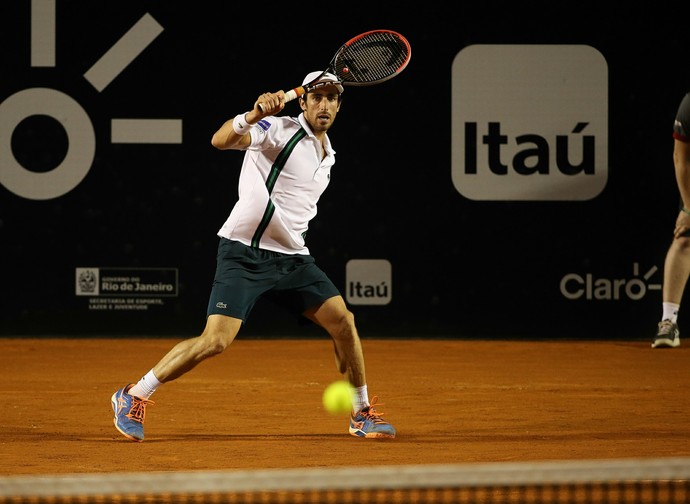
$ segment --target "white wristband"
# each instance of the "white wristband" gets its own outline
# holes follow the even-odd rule
[[[236,116],[233,120],[233,128],[236,134],[241,135],[248,133],[253,125],[248,124],[245,118],[246,113],[243,113]]]

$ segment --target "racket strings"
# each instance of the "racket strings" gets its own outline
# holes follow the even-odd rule
[[[368,84],[389,79],[406,67],[410,57],[409,44],[398,35],[391,32],[372,32],[352,41],[344,47],[335,62],[335,72],[341,81],[353,84]]]

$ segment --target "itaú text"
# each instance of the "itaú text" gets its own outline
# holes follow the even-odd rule
[[[486,146],[485,154],[490,171],[497,175],[507,175],[510,168],[516,173],[522,175],[531,175],[536,174],[547,175],[551,172],[550,161],[550,154],[551,148],[555,148],[555,162],[557,170],[566,175],[575,175],[579,174],[594,175],[595,171],[595,136],[581,134],[589,124],[585,122],[577,123],[573,128],[570,135],[556,135],[554,147],[550,146],[549,142],[546,138],[536,134],[524,134],[514,137],[514,143],[520,149],[512,158],[508,165],[504,160],[503,146],[511,146],[511,138],[501,132],[501,124],[497,122],[488,122],[488,134],[481,136],[481,143]],[[465,124],[465,173],[470,175],[477,174],[478,156],[478,138],[477,123],[469,122]],[[578,142],[581,146],[581,153],[578,165],[574,163],[569,158],[570,144]]]

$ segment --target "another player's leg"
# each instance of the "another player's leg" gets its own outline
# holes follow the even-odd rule
[[[682,236],[674,239],[670,246],[665,259],[664,272],[662,318],[658,325],[657,332],[652,343],[652,348],[678,347],[680,343],[678,324],[677,318],[680,304],[690,271],[690,237]]]

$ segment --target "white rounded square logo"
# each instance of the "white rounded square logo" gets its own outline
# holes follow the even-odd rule
[[[452,178],[455,188],[464,196],[473,200],[589,200],[600,194],[608,180],[608,70],[606,61],[599,51],[589,45],[471,45],[458,52],[452,66]]]
[[[349,303],[355,305],[385,305],[391,302],[392,294],[392,267],[390,261],[383,259],[350,259],[346,265],[346,298]]]

